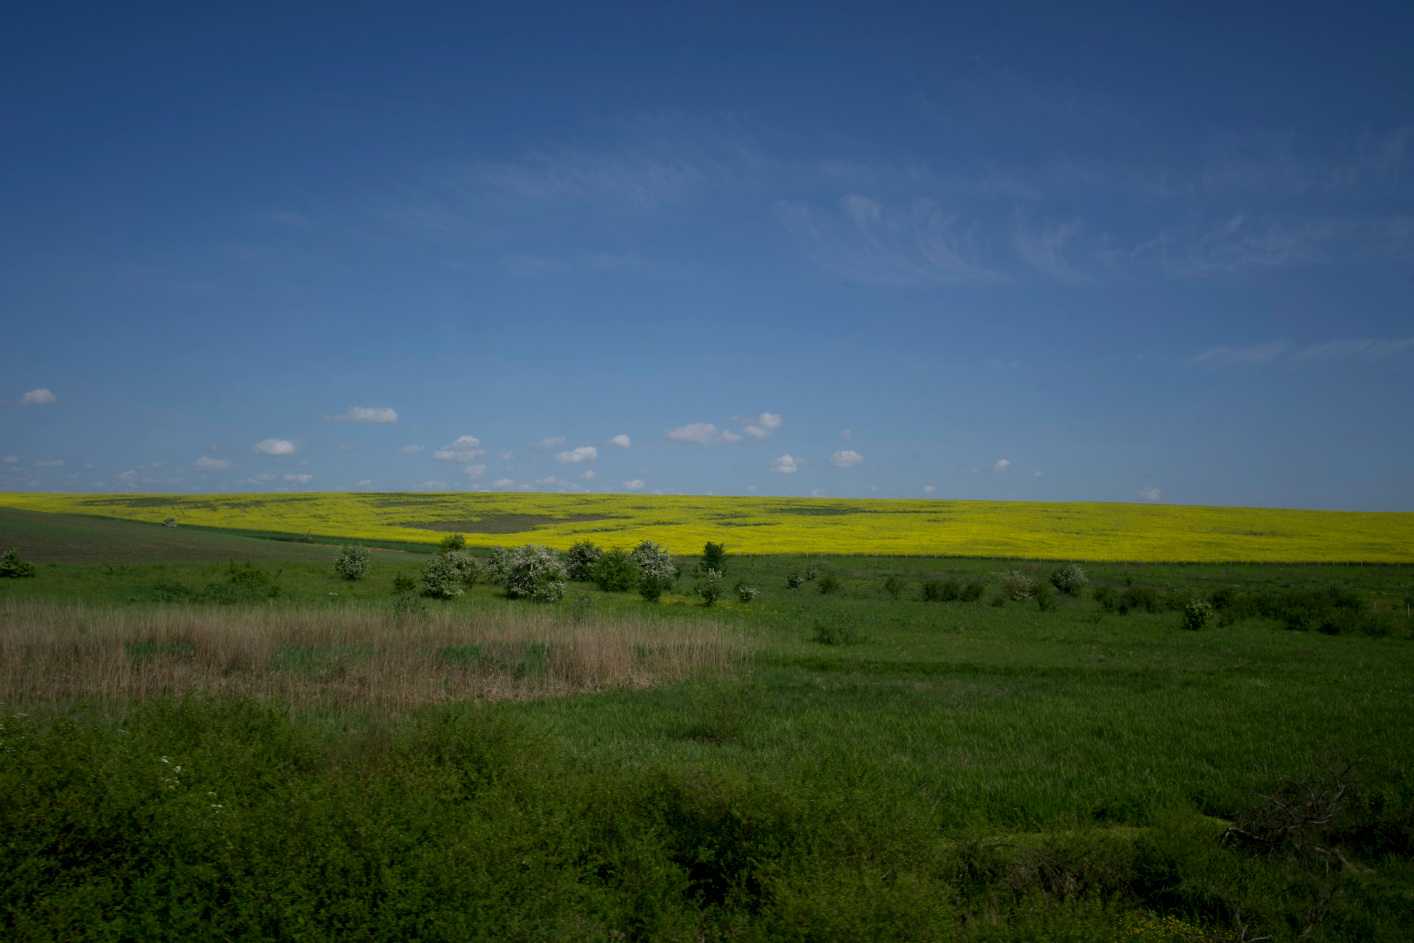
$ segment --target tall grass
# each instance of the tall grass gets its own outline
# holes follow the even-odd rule
[[[551,610],[513,606],[491,611],[436,611],[423,615],[399,615],[377,608],[224,608],[181,606],[103,607],[9,600],[0,610],[0,703],[17,704],[75,699],[106,702],[193,691],[338,707],[365,706],[393,710],[452,701],[523,699],[615,688],[641,688],[711,674],[730,674],[745,663],[748,648],[740,630],[705,620],[667,620],[625,616],[569,620]]]

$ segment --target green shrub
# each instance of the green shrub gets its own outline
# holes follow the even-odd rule
[[[969,581],[962,586],[959,597],[960,601],[974,602],[981,599],[985,592],[986,586],[984,581],[978,579]]]
[[[711,607],[720,600],[724,592],[724,581],[721,573],[714,569],[707,569],[704,573],[703,579],[696,587],[697,594],[702,597],[705,606]]]
[[[592,582],[594,578],[594,567],[602,555],[602,550],[587,539],[573,544],[566,553],[567,574],[569,579],[576,582]]]
[[[466,545],[466,540],[464,536],[460,534],[448,534],[439,541],[439,553],[444,554],[464,550]]]
[[[826,595],[831,594],[837,591],[840,585],[838,578],[832,573],[827,573],[817,581],[817,588],[820,593]]]
[[[638,567],[630,553],[622,549],[611,549],[601,554],[592,571],[593,582],[604,592],[626,592],[635,588],[639,582],[640,576]]]
[[[644,539],[633,552],[633,559],[639,570],[639,594],[645,600],[655,602],[674,584],[679,573],[668,550],[655,542]]]
[[[1093,596],[1105,612],[1113,612],[1118,608],[1119,592],[1111,585],[1099,585],[1094,588]]]
[[[740,602],[752,602],[757,596],[759,591],[754,588],[739,584],[736,589]]]
[[[333,566],[334,572],[341,577],[351,581],[359,579],[365,572],[370,556],[369,550],[361,546],[349,544],[341,547]]]
[[[1163,602],[1155,589],[1148,586],[1129,586],[1119,593],[1116,605],[1117,611],[1122,615],[1126,615],[1131,611],[1142,611],[1150,613],[1158,613],[1163,607]]]
[[[393,585],[393,594],[398,595],[410,593],[416,593],[418,590],[418,581],[414,578],[405,574],[398,574],[394,576]]]
[[[882,586],[884,592],[893,600],[897,600],[904,589],[903,581],[896,574],[890,574],[884,580]]]
[[[1059,606],[1057,595],[1051,584],[1042,582],[1037,584],[1034,594],[1039,610],[1043,612],[1053,611]]]
[[[34,577],[36,573],[34,565],[22,559],[16,548],[8,548],[0,557],[0,578],[21,578]]]
[[[856,627],[846,622],[837,620],[817,620],[813,626],[812,640],[819,643],[829,645],[851,645],[862,644],[868,641],[868,635]]]
[[[508,577],[513,556],[513,551],[501,545],[494,545],[490,550],[482,565],[484,571],[489,582],[498,585],[504,585]]]
[[[960,583],[953,578],[941,579],[935,579],[926,580],[921,587],[921,600],[931,602],[949,602],[958,600],[961,596],[962,588]]]
[[[1183,628],[1196,631],[1208,628],[1216,621],[1216,613],[1213,607],[1206,601],[1195,597],[1188,602],[1183,611]]]
[[[790,573],[787,577],[787,585],[789,588],[796,589],[800,587],[806,579],[798,573]]]

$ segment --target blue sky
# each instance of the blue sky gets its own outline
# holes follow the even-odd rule
[[[44,491],[509,490],[1131,501],[1411,511],[1414,492],[1414,61],[1403,48],[1414,22],[1408,5],[978,4],[965,9],[803,5],[488,6],[30,5],[0,33],[0,489]]]

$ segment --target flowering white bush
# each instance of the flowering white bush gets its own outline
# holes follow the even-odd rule
[[[482,565],[489,581],[496,584],[504,584],[509,574],[510,567],[513,551],[501,545],[496,545],[491,548],[488,556]]]
[[[638,565],[640,575],[639,588],[640,595],[646,600],[657,601],[665,590],[671,587],[678,575],[678,568],[673,564],[671,555],[667,549],[652,541],[645,540],[636,547],[632,553],[633,560]]]
[[[724,583],[722,573],[716,569],[707,568],[704,573],[702,581],[696,587],[697,594],[702,597],[706,606],[711,607],[724,595]]]
[[[346,580],[356,580],[363,575],[370,557],[369,551],[364,547],[357,545],[343,545],[340,550],[333,565],[334,572]]]
[[[455,564],[442,555],[433,555],[428,559],[421,576],[422,595],[436,598],[452,598],[463,594],[462,577]]]
[[[563,597],[568,577],[564,563],[552,549],[539,545],[524,545],[511,552],[506,583],[506,595],[516,598],[526,597],[542,602],[554,602]]]
[[[1030,599],[1036,592],[1036,583],[1029,576],[1017,570],[1009,570],[1002,574],[1000,581],[1001,590],[1005,598],[1015,601]]]
[[[752,602],[757,596],[759,591],[755,588],[742,585],[735,588],[741,602]]]
[[[456,570],[462,583],[468,588],[474,587],[481,572],[481,569],[475,557],[464,551],[451,551],[442,555]]]
[[[1089,579],[1080,565],[1073,563],[1055,570],[1051,576],[1051,582],[1060,591],[1069,594],[1075,594],[1088,585]]]

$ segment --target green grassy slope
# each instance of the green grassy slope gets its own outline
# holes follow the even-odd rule
[[[191,528],[170,528],[155,524],[0,508],[0,549],[16,547],[24,559],[40,564],[103,564],[188,563],[236,561],[329,561],[335,552],[330,547],[264,539]]]

